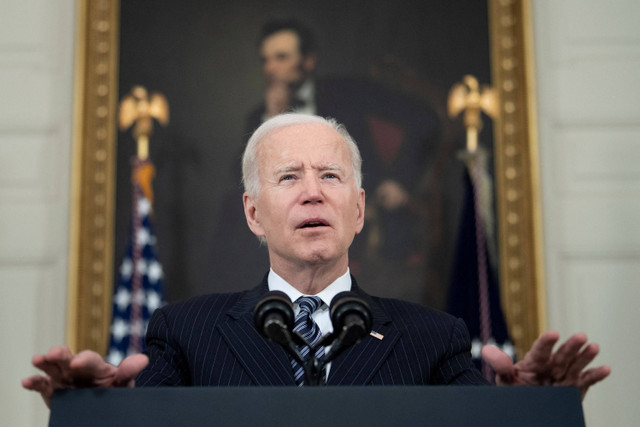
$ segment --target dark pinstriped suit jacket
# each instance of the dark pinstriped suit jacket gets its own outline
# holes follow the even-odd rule
[[[136,386],[248,386],[295,385],[288,355],[279,345],[269,342],[260,336],[253,323],[253,308],[268,290],[266,276],[263,284],[251,290],[239,293],[201,296],[156,310],[150,322],[147,333],[149,364],[137,377]],[[360,290],[352,277],[354,290],[371,305],[374,321],[373,330],[385,336],[382,340],[367,335],[360,344],[347,350],[332,362],[327,385],[418,385],[441,384],[476,385],[487,383],[471,363],[469,335],[463,321],[447,314],[404,301],[372,297]]]

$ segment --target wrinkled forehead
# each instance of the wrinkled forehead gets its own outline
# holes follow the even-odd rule
[[[346,156],[345,161],[350,161],[350,155],[347,144],[342,135],[329,125],[320,123],[304,123],[300,124],[293,124],[282,126],[272,130],[263,137],[259,142],[257,152],[258,162],[262,158],[268,156],[285,156],[293,154],[315,153],[316,155],[321,154],[327,154],[321,157],[333,157]]]

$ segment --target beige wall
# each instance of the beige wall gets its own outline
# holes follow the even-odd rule
[[[7,426],[42,426],[47,424],[48,412],[37,395],[20,389],[20,379],[34,371],[30,366],[31,355],[45,350],[51,345],[64,342],[64,325],[65,313],[71,124],[74,9],[72,0],[38,0],[22,1],[0,0],[0,334],[3,343],[0,360],[0,424]]]
[[[633,0],[606,2],[595,0],[533,1],[534,11],[544,224],[545,228],[549,324],[564,335],[581,330],[603,345],[601,361],[613,365],[613,377],[590,392],[584,404],[589,425],[636,425],[639,421],[640,370],[634,368],[640,344],[635,306],[640,299],[640,229],[634,223],[640,215],[640,89],[640,33],[635,22],[640,13],[640,3]],[[20,390],[19,379],[33,371],[29,364],[30,356],[64,340],[71,125],[74,0],[32,0],[27,2],[0,0],[0,266],[0,334],[4,344],[0,361],[0,421],[1,425],[45,426],[48,414],[36,395]]]
[[[640,15],[640,3],[635,0],[617,0],[610,2],[595,0],[534,1],[535,32],[543,207],[546,247],[548,314],[549,326],[560,331],[563,336],[580,331],[601,344],[602,350],[599,362],[612,365],[612,376],[590,392],[583,404],[588,426],[629,426],[640,424],[640,371],[637,367],[637,357],[640,352],[640,332],[637,305],[640,300],[640,208],[640,34],[636,20]]]

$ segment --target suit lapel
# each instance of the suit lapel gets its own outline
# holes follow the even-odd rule
[[[351,347],[333,361],[330,370],[327,385],[367,385],[381,367],[401,335],[382,308],[367,294],[358,287],[354,278],[352,276],[352,290],[365,300],[371,306],[373,317],[373,325],[372,330],[383,336],[381,340],[370,335],[366,337],[358,344]]]
[[[260,335],[254,325],[253,318],[253,310],[258,301],[268,292],[266,276],[262,284],[246,293],[239,300],[228,312],[228,321],[217,326],[229,347],[256,385],[295,385],[289,358],[285,351],[279,345],[269,342]]]
[[[253,310],[258,301],[269,291],[265,275],[263,282],[257,287],[246,292],[227,313],[228,321],[217,326],[224,339],[235,356],[256,385],[295,385],[289,357],[283,348],[276,344],[269,342],[260,335],[253,323]],[[356,280],[352,276],[352,289],[371,306],[373,318],[373,330],[383,336],[382,340],[369,335],[358,344],[348,349],[332,362],[327,385],[364,385],[370,382],[381,367],[401,335],[379,304],[357,286]]]

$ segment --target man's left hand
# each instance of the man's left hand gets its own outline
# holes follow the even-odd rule
[[[575,386],[580,388],[583,400],[589,387],[607,377],[610,373],[611,369],[607,366],[585,369],[588,364],[595,358],[599,351],[598,345],[594,343],[587,344],[587,336],[581,333],[575,334],[553,351],[553,348],[560,338],[558,332],[551,331],[543,334],[536,340],[523,359],[514,364],[511,358],[495,346],[487,345],[482,350],[482,357],[496,371],[496,384],[501,385],[542,385]]]

